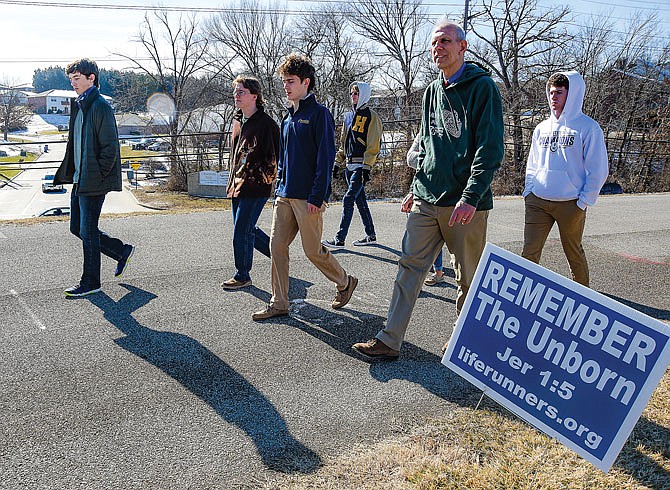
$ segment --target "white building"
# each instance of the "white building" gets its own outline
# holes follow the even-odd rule
[[[71,99],[76,98],[78,94],[73,90],[68,90],[53,89],[28,96],[28,103],[36,114],[69,114]],[[111,102],[111,97],[103,95],[105,99]]]

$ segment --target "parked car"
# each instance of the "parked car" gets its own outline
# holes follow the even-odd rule
[[[172,150],[171,149],[171,145],[169,142],[165,141],[158,141],[146,147],[147,150],[152,151],[163,151],[163,152]]]
[[[216,139],[208,139],[204,141],[204,147],[207,148],[218,148],[219,146],[219,140],[218,138]]]
[[[54,184],[54,180],[55,176],[52,174],[48,174],[43,177],[42,188],[42,193],[55,192],[63,192],[63,185],[59,184]]]
[[[163,172],[167,172],[167,168],[164,164],[160,163],[153,162],[151,163],[146,163],[141,165],[137,171],[139,173],[148,173]]]
[[[57,127],[58,131],[68,131],[69,129],[69,124],[58,124]]]
[[[60,207],[56,207],[50,208],[42,212],[37,215],[38,217],[47,216],[66,216],[70,215],[70,206],[62,206]]]
[[[613,194],[622,194],[623,191],[621,185],[616,182],[608,182],[603,185],[600,191],[601,196],[602,195]]]
[[[153,179],[158,177],[162,178],[168,175],[168,168],[164,164],[159,162],[152,161],[147,163],[142,164],[137,170],[135,174],[135,178],[140,179]]]
[[[141,138],[140,140],[135,143],[132,144],[131,147],[132,150],[145,150],[151,145],[156,142],[156,138]]]
[[[380,145],[380,150],[378,154],[379,157],[385,158],[389,156],[390,156],[391,152],[390,151],[387,147],[386,143],[382,141]]]

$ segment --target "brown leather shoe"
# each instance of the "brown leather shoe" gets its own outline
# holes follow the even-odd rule
[[[258,321],[274,317],[285,316],[289,315],[289,309],[280,309],[269,305],[264,309],[256,312],[252,314],[252,320]]]
[[[361,354],[371,359],[390,360],[397,360],[399,356],[399,351],[389,347],[380,340],[375,338],[363,343],[357,343],[352,346],[352,348]]]
[[[354,291],[358,284],[358,280],[356,277],[349,275],[348,280],[347,286],[343,291],[338,290],[335,298],[332,303],[332,309],[338,309],[344,307],[350,300]]]
[[[241,281],[234,278],[224,281],[221,285],[222,288],[228,290],[240,289],[241,288],[252,285],[251,279],[245,281]]]

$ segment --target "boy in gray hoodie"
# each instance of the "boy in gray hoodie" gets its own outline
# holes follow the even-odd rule
[[[342,171],[342,165],[344,165],[344,177],[348,185],[348,189],[343,197],[343,208],[339,230],[332,240],[325,240],[321,243],[330,248],[343,248],[353,215],[354,202],[358,208],[364,227],[366,236],[354,242],[354,246],[363,246],[376,243],[376,235],[372,218],[367,202],[367,197],[365,191],[365,184],[369,181],[371,168],[374,164],[380,151],[382,131],[382,123],[377,114],[369,108],[367,104],[371,95],[370,85],[364,82],[357,81],[350,84],[350,93],[353,111],[345,113],[341,135],[341,149],[337,152],[333,172],[333,178],[337,177]]]

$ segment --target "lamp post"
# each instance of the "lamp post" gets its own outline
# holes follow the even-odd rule
[[[465,0],[464,16],[463,23],[463,29],[466,34],[467,32],[467,25],[469,13],[469,0]]]

